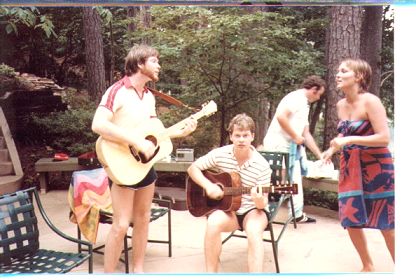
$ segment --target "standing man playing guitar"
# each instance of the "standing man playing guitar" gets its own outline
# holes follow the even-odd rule
[[[205,237],[205,259],[207,272],[219,272],[219,259],[222,245],[221,232],[230,232],[239,229],[246,231],[248,242],[248,272],[261,272],[263,268],[264,247],[262,237],[268,222],[268,200],[267,195],[257,192],[255,186],[270,186],[271,170],[268,163],[255,149],[251,144],[254,139],[255,124],[251,117],[244,114],[238,114],[231,121],[228,128],[230,139],[233,144],[214,149],[194,162],[188,169],[188,173],[192,180],[204,189],[206,194],[212,199],[221,200],[225,194],[220,186],[212,182],[204,176],[202,170],[215,169],[221,172],[236,172],[240,175],[242,187],[251,189],[250,194],[243,194],[240,208],[236,211],[226,212],[222,210],[216,210],[208,215]]]
[[[153,118],[157,118],[156,113],[155,98],[145,85],[149,81],[155,82],[159,80],[159,73],[161,68],[159,64],[159,54],[157,50],[149,46],[143,45],[135,45],[131,49],[125,59],[125,77],[107,89],[96,111],[92,124],[92,130],[97,133],[108,142],[123,143],[137,150],[142,158],[149,159],[155,154],[156,144],[143,137],[137,137],[136,132]],[[133,184],[123,185],[113,182],[111,190],[113,213],[113,222],[106,242],[104,256],[104,272],[114,272],[121,254],[124,237],[131,222],[133,223],[132,245],[133,249],[133,273],[142,273],[145,251],[147,243],[151,204],[154,193],[155,183],[157,176],[153,166],[143,179]],[[185,121],[184,126],[170,135],[171,138],[187,136],[196,129],[197,122],[191,118]]]

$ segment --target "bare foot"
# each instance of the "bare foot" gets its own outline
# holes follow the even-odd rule
[[[359,272],[374,272],[375,270],[373,266],[371,265],[363,267],[361,271]]]

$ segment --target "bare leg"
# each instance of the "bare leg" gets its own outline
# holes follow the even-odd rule
[[[113,222],[110,230],[108,234],[105,246],[104,255],[104,272],[109,273],[114,272],[118,263],[123,246],[123,241],[129,226],[132,214],[133,208],[133,195],[134,191],[126,188],[120,187],[115,184],[112,185],[111,192],[113,212]]]
[[[246,216],[244,220],[243,225],[245,231],[247,235],[248,243],[248,268],[249,272],[262,272],[263,270],[264,251],[263,234],[264,230],[267,225],[267,218],[265,213],[261,210],[251,210]]]
[[[374,267],[373,262],[369,254],[369,253],[366,240],[363,229],[357,228],[347,228],[350,237],[353,244],[359,255],[363,265],[361,272],[370,272],[374,271]]]
[[[391,230],[381,230],[381,234],[382,233],[385,240],[386,245],[394,262],[395,262],[395,230],[393,229],[389,229]]]
[[[218,210],[214,212],[208,217],[207,222],[204,246],[205,244],[205,252],[206,272],[218,272],[219,268],[219,259],[222,247],[221,232],[230,232],[239,228],[238,224],[237,219],[234,212],[230,213],[226,213]]]
[[[133,216],[133,232],[132,236],[133,258],[133,273],[143,273],[144,257],[145,255],[148,237],[148,231],[151,212],[151,205],[154,193],[155,184],[153,183],[148,186],[135,191],[134,197]]]

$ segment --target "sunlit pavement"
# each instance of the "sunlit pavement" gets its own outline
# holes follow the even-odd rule
[[[330,273],[359,272],[361,268],[360,260],[348,236],[347,231],[342,228],[338,221],[337,212],[318,207],[305,206],[305,212],[318,220],[316,224],[298,224],[298,228],[294,229],[293,225],[289,225],[280,241],[278,253],[281,273]],[[180,211],[172,210],[172,225],[173,253],[172,257],[168,257],[168,247],[164,244],[148,243],[145,261],[145,272],[150,273],[165,273],[169,274],[182,273],[204,273],[204,257],[203,242],[205,227],[205,218],[195,218],[186,211]],[[76,226],[69,221],[69,206],[67,200],[67,190],[51,190],[46,194],[42,194],[41,199],[47,214],[55,225],[64,232],[72,236],[76,237]],[[220,260],[222,273],[247,273],[247,240],[239,238],[231,238],[223,247]],[[394,265],[386,248],[381,233],[377,230],[366,230],[368,244],[377,272],[394,272]],[[40,241],[42,248],[73,252],[77,250],[76,245],[60,238],[47,227],[39,216]],[[150,224],[149,239],[162,239],[167,237],[167,215]],[[264,273],[275,273],[272,248],[270,243],[265,243]],[[94,254],[94,273],[103,273],[103,255]],[[110,226],[101,224],[98,231],[97,244],[103,244]],[[81,266],[71,271],[71,273],[88,273],[87,262]],[[283,207],[277,219],[284,219],[287,214],[287,208]],[[124,264],[120,262],[118,268],[119,273],[124,273]],[[276,234],[281,230],[281,225],[274,225]],[[267,231],[265,237],[270,236]]]

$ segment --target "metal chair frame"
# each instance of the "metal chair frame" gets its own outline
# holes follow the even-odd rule
[[[93,273],[93,263],[92,244],[86,241],[74,238],[64,233],[54,226],[48,217],[43,207],[38,193],[35,186],[31,188],[0,196],[0,273],[66,273],[88,260],[88,269],[89,273]],[[34,197],[40,213],[47,226],[60,237],[67,240],[87,247],[86,253],[74,253],[51,250],[40,249],[39,237],[38,222],[33,201]]]
[[[264,242],[272,243],[273,254],[276,272],[280,274],[280,269],[278,261],[278,245],[289,223],[293,221],[295,228],[297,228],[294,212],[293,202],[293,198],[291,193],[280,194],[277,198],[275,194],[269,194],[269,202],[270,218],[266,230],[270,232],[270,239],[264,238],[263,239]],[[282,153],[261,151],[261,153],[269,163],[272,170],[271,180],[271,184],[276,185],[280,182],[284,182],[286,178],[287,172],[283,175],[283,161],[285,162],[285,166],[288,167],[289,165],[289,153]],[[291,204],[292,216],[284,221],[274,221],[282,204],[288,197]],[[230,233],[222,242],[223,244],[233,237],[243,238],[247,238],[245,234],[240,234],[241,230],[237,230]],[[276,239],[274,234],[273,224],[278,224],[283,226]]]
[[[149,239],[148,242],[151,243],[168,244],[168,256],[171,257],[172,255],[172,246],[171,221],[171,217],[172,201],[164,199],[153,198],[152,203],[160,205],[157,207],[152,206],[151,211],[150,223],[160,218],[166,214],[168,215],[168,225],[167,240],[159,240]],[[123,257],[119,260],[125,264],[125,272],[129,274],[129,260],[128,251],[132,250],[132,247],[129,247],[128,243],[128,239],[131,239],[131,236],[127,234],[124,238],[123,244],[124,248],[122,252]],[[106,224],[112,224],[112,213],[100,210],[99,223]],[[97,254],[104,255],[103,250],[106,244],[102,244],[95,247],[93,247],[92,251]],[[78,246],[78,252],[80,253],[86,250],[80,243]],[[77,237],[81,240],[81,232],[79,227],[77,224]],[[133,227],[133,224],[130,224],[130,227]]]

